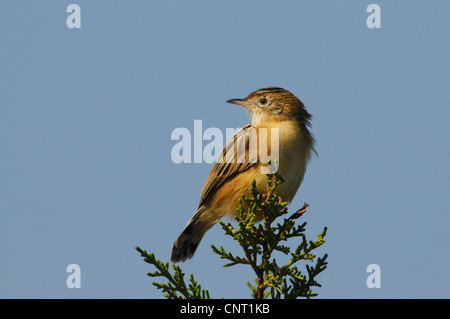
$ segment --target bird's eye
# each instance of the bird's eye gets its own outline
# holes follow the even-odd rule
[[[264,97],[262,97],[259,101],[261,105],[265,105],[267,103],[267,99]]]

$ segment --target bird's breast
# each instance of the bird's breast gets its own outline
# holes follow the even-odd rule
[[[277,193],[281,196],[284,201],[290,202],[294,197],[303,179],[306,169],[307,163],[310,157],[312,148],[313,147],[310,135],[303,131],[302,127],[295,123],[287,122],[279,122],[271,125],[267,128],[278,128],[278,141],[272,139],[271,144],[275,143],[275,145],[270,145],[271,152],[275,151],[275,155],[278,150],[278,158],[279,162],[278,173],[283,177],[284,181],[277,189]]]

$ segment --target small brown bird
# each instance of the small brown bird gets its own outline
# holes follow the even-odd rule
[[[294,197],[303,179],[309,159],[314,148],[314,139],[309,131],[311,115],[307,111],[301,101],[289,91],[278,87],[270,87],[260,89],[251,93],[244,99],[233,99],[226,102],[243,106],[250,113],[251,122],[242,128],[224,147],[222,157],[217,160],[205,182],[197,210],[173,245],[171,257],[172,262],[185,261],[192,258],[204,234],[224,216],[231,217],[236,216],[239,200],[242,194],[249,196],[250,183],[255,180],[258,191],[265,194],[267,185],[267,176],[262,172],[261,167],[267,167],[267,162],[262,161],[259,154],[278,153],[278,173],[286,180],[277,189],[277,194],[285,201],[290,202]],[[258,137],[257,147],[253,147],[248,138],[244,144],[245,152],[231,152],[231,160],[229,155],[231,148],[235,147],[237,140],[246,134],[249,130],[253,130]],[[263,138],[271,140],[272,128],[278,129],[278,141],[274,143],[261,143],[262,134],[259,132],[268,132]]]

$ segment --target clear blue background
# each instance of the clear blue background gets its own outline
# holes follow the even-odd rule
[[[66,8],[72,1],[0,1],[0,298],[162,298],[162,294],[152,286],[145,272],[155,270],[143,262],[134,245],[155,253],[158,258],[168,262],[172,244],[198,205],[200,189],[212,165],[208,164],[173,164],[171,132],[179,126],[192,130],[195,118],[203,120],[203,127],[236,128],[248,123],[248,115],[239,107],[225,103],[226,99],[243,97],[257,88],[275,85],[289,89],[301,99],[313,115],[313,126],[319,157],[313,157],[299,193],[289,207],[293,211],[307,201],[311,205],[304,218],[310,240],[327,225],[327,241],[317,254],[329,253],[329,268],[316,279],[324,286],[315,290],[324,298],[449,298],[450,151],[449,147],[450,87],[449,1],[180,1],[75,1],[81,8],[81,29],[66,28]],[[211,252],[210,243],[238,252],[238,246],[217,226],[207,233],[193,260],[181,265],[187,274],[194,272],[196,279],[216,297],[245,298],[251,294],[244,281],[253,281],[252,273],[243,266],[222,269],[223,261]],[[66,267],[73,262],[81,266],[81,289],[66,288]],[[366,7],[373,2],[381,5],[381,29],[368,29]],[[368,289],[366,266],[375,263],[381,266],[381,289]]]

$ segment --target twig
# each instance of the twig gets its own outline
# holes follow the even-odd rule
[[[306,208],[310,205],[306,203],[304,203],[303,207],[298,210],[287,219],[293,220],[299,218],[302,214],[306,212]]]

